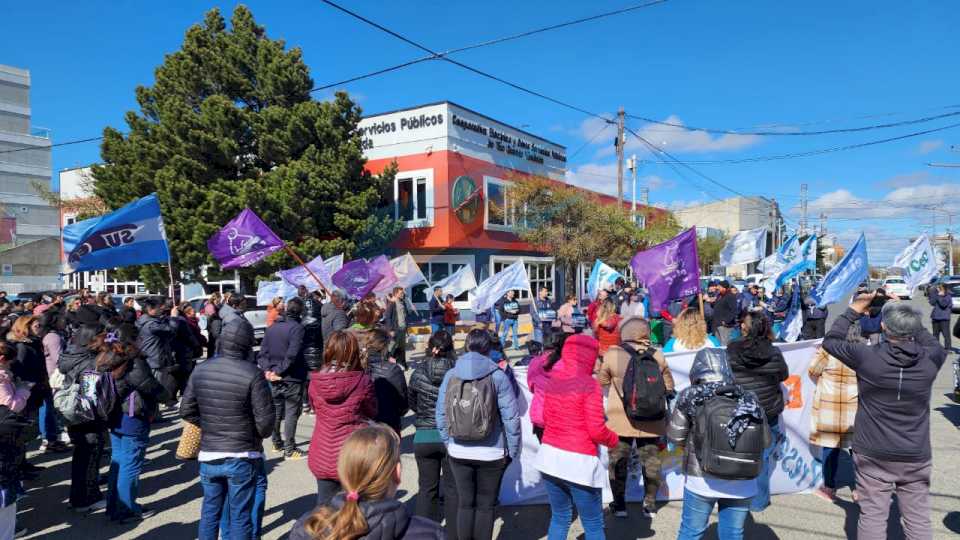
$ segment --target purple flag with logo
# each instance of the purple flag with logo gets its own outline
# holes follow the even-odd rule
[[[638,252],[631,260],[630,264],[636,279],[644,285],[649,293],[649,301],[651,309],[659,310],[670,301],[699,293],[699,265],[696,244],[696,228],[692,228],[675,237],[644,251]]]
[[[348,295],[355,298],[361,298],[374,289],[383,277],[375,268],[374,266],[362,259],[357,259],[344,264],[332,277],[333,284],[347,292]]]
[[[284,246],[284,242],[249,208],[245,208],[239,215],[228,223],[208,240],[207,245],[213,256],[220,264],[223,269],[250,266],[280,249]]]
[[[369,261],[370,266],[378,273],[383,277],[372,291],[379,297],[387,296],[398,283],[398,279],[390,260],[385,255],[381,255]]]

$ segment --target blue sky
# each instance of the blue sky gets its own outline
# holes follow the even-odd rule
[[[813,1],[788,4],[755,0],[732,2],[673,0],[654,7],[456,55],[458,60],[588,110],[610,116],[620,105],[630,114],[691,125],[730,129],[775,124],[779,130],[819,130],[897,121],[960,110],[955,52],[960,49],[960,13],[951,2],[855,2]],[[0,29],[0,63],[31,69],[33,124],[53,129],[54,143],[99,135],[106,124],[123,128],[123,114],[134,107],[134,87],[151,83],[154,68],[181,43],[184,31],[214,5],[229,13],[236,3],[199,2],[170,4],[126,1],[57,3],[40,1],[9,3]],[[695,165],[697,170],[742,193],[777,197],[794,225],[801,182],[809,185],[811,216],[827,213],[829,229],[848,247],[861,229],[867,231],[873,264],[887,264],[909,238],[935,225],[941,234],[949,217],[960,222],[960,169],[931,168],[927,162],[959,162],[960,127],[897,142],[806,158],[755,163]],[[571,181],[601,191],[616,192],[613,131],[591,118],[477,76],[445,62],[432,61],[345,86],[367,112],[376,112],[447,99],[568,146]],[[430,47],[443,50],[625,6],[631,2],[344,2],[347,6]],[[254,2],[247,3],[270,36],[302,48],[316,84],[325,84],[422,56],[422,52],[316,1]],[[721,160],[809,151],[877,140],[960,122],[957,117],[924,124],[850,134],[807,137],[760,137],[689,132],[633,120],[627,124],[682,160]],[[675,207],[733,195],[683,168],[682,175],[664,164],[645,163],[640,174],[654,203]],[[95,143],[54,149],[54,170],[97,162],[100,148]],[[645,161],[653,158],[633,137],[627,147]]]

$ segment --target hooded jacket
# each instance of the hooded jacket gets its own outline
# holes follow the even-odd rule
[[[702,403],[691,410],[686,410],[678,404],[695,401],[691,397],[699,393],[705,402],[710,396],[704,396],[704,388],[719,387],[726,389],[736,388],[728,357],[724,349],[702,349],[696,355],[689,374],[690,385],[681,392],[672,411],[667,429],[667,436],[670,441],[684,449],[683,466],[685,476],[708,477],[701,470],[693,443],[689,438],[694,428],[694,421]],[[721,480],[728,488],[738,482],[745,486],[755,483],[755,480]],[[772,440],[772,434],[768,423],[764,421],[764,434],[765,448]],[[756,401],[755,395],[751,395],[749,399]],[[716,393],[708,392],[712,396]]]
[[[333,332],[343,330],[349,326],[347,316],[344,310],[331,301],[322,305],[321,312],[321,325],[322,339],[325,344]]]
[[[65,350],[59,355],[57,367],[64,376],[64,381],[63,388],[68,388],[74,383],[83,371],[92,371],[96,370],[96,354],[85,346],[80,346],[71,342],[67,344]]]
[[[373,383],[367,374],[361,371],[332,371],[325,370],[311,372],[308,393],[310,402],[315,412],[316,421],[309,448],[308,465],[311,472],[319,479],[338,479],[337,468],[337,461],[340,450],[346,438],[377,415],[377,404]]]
[[[727,345],[727,357],[734,376],[735,383],[741,385],[744,390],[755,392],[770,424],[774,423],[784,409],[783,394],[780,383],[789,377],[789,369],[780,350],[767,339],[761,338],[740,338]]]
[[[358,537],[358,540],[441,540],[445,538],[443,528],[437,523],[423,517],[418,516],[410,517],[400,500],[392,499],[375,501],[362,500],[358,503],[368,527],[368,531],[365,535]],[[288,536],[290,540],[314,540],[307,533],[305,529],[306,522],[312,514],[320,508],[316,508],[300,517],[294,525]],[[335,496],[331,501],[329,506],[335,510],[339,510],[344,505],[344,497],[342,493]]]
[[[262,452],[262,440],[272,434],[274,427],[275,411],[269,386],[260,369],[250,361],[247,350],[253,346],[254,342],[252,325],[244,319],[225,325],[221,336],[221,354],[198,365],[188,381],[181,400],[180,412],[182,419],[201,427],[201,450],[208,452]]]
[[[410,406],[413,410],[415,415],[415,425],[417,429],[436,429],[436,411],[438,400],[439,390],[445,375],[455,365],[455,359],[444,356],[439,357],[430,357],[420,364],[411,376],[408,392]]]
[[[592,376],[597,357],[598,343],[594,338],[582,334],[568,338],[564,344],[560,359],[551,370],[549,379],[545,380],[543,412],[544,428],[542,443],[565,451],[594,456],[598,455],[598,445],[613,447],[618,443],[619,437],[605,425],[603,400],[600,385]]]
[[[665,434],[666,426],[666,419],[655,421],[634,421],[627,416],[623,404],[623,380],[632,357],[622,346],[613,346],[604,354],[598,375],[599,385],[610,388],[607,403],[607,426],[621,437],[659,437]],[[635,323],[628,319],[620,328],[623,342],[641,354],[652,346],[648,336],[643,336],[640,332],[641,325]],[[653,356],[659,367],[667,393],[673,393],[675,388],[673,377],[661,350],[654,350]]]
[[[173,367],[176,362],[172,345],[179,325],[177,320],[172,318],[161,318],[144,314],[137,320],[136,325],[138,332],[138,347],[151,369],[156,370]]]
[[[302,298],[304,304],[303,315],[301,321],[304,330],[303,343],[303,351],[304,361],[308,370],[317,370],[322,368],[323,362],[323,341],[321,323],[321,316],[322,304],[313,294],[309,294],[304,298]]]
[[[847,342],[846,337],[849,327],[860,318],[860,314],[849,308],[834,322],[823,342],[823,348],[857,373],[859,400],[855,423],[856,429],[853,444],[854,451],[881,461],[910,462],[924,462],[931,459],[930,431],[930,402],[933,383],[946,357],[946,352],[929,332],[922,329],[910,340],[885,340],[874,346]]]
[[[448,455],[461,459],[470,459],[482,461],[494,461],[507,456],[514,458],[519,455],[521,439],[519,406],[514,388],[507,374],[502,370],[488,357],[475,352],[468,352],[458,358],[454,367],[445,374],[438,394],[436,412],[437,428],[440,432],[442,441],[447,445]],[[451,378],[455,376],[462,380],[477,380],[491,375],[497,394],[497,400],[501,422],[493,426],[492,433],[483,441],[457,441],[448,435],[446,412],[444,407],[446,390]]]

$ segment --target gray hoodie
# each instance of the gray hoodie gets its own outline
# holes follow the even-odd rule
[[[437,427],[446,446],[449,455],[456,458],[484,461],[494,461],[507,455],[511,458],[516,458],[520,452],[521,438],[520,416],[517,396],[510,380],[506,373],[488,357],[475,352],[469,352],[459,357],[454,367],[446,373],[440,387],[437,400],[436,415]],[[496,389],[500,416],[502,424],[495,426],[491,434],[484,441],[457,441],[450,437],[447,428],[447,419],[444,405],[447,387],[451,377],[455,376],[463,380],[477,380],[491,374]]]

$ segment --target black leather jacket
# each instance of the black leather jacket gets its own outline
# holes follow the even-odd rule
[[[198,365],[188,382],[182,398],[180,413],[184,420],[200,426],[202,431],[201,450],[213,452],[262,452],[262,439],[269,437],[273,432],[275,413],[269,386],[260,369],[240,353],[226,352],[219,356]]]
[[[373,383],[378,405],[378,410],[375,420],[386,424],[399,429],[402,418],[409,409],[408,398],[408,389],[402,367],[379,356],[372,355],[367,358],[368,366],[368,373]]]
[[[435,415],[439,389],[445,375],[455,364],[456,359],[447,357],[430,357],[420,364],[411,376],[409,390],[409,403],[415,414],[415,426],[419,429],[437,429]]]
[[[745,390],[755,392],[768,420],[772,424],[784,410],[784,401],[780,382],[787,380],[789,371],[781,351],[768,340],[738,339],[727,345],[727,358],[734,375],[735,382]]]

